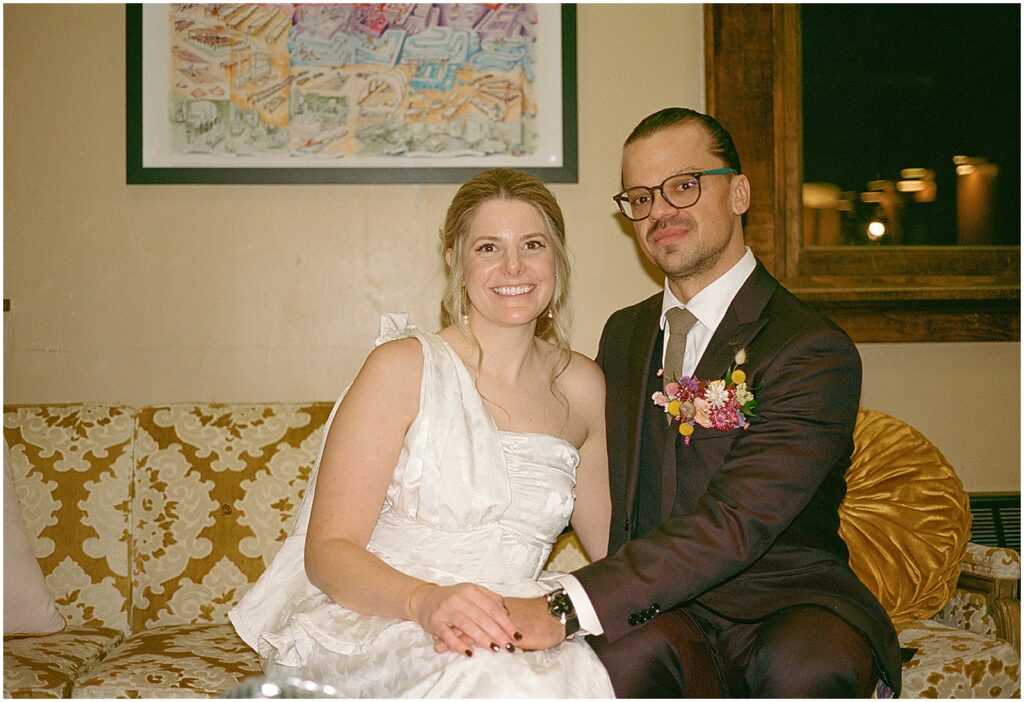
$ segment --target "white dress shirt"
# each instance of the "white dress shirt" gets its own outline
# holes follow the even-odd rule
[[[755,257],[749,247],[745,247],[745,254],[732,268],[692,297],[687,304],[681,303],[670,290],[667,279],[664,288],[660,325],[663,330],[667,322],[665,312],[674,307],[682,307],[688,310],[698,319],[687,335],[682,369],[678,376],[692,376],[702,356],[736,294],[756,267]],[[573,575],[567,574],[557,578],[571,599],[580,623],[581,633],[598,635],[603,633],[603,629],[592,604],[583,587]],[[666,332],[662,352],[663,359],[669,336]],[[672,375],[672,369],[665,369],[665,373]]]

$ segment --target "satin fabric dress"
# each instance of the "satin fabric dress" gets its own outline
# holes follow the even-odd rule
[[[400,572],[443,585],[469,581],[507,596],[535,597],[558,587],[552,573],[542,570],[554,542],[571,517],[578,452],[569,442],[553,435],[498,431],[462,361],[442,338],[407,325],[404,315],[384,315],[377,344],[411,335],[420,341],[424,357],[418,416],[407,433],[379,518],[366,548]],[[433,638],[414,622],[356,613],[333,602],[306,579],[303,563],[303,546],[316,477],[314,470],[292,532],[267,570],[229,615],[240,636],[260,654],[267,675],[293,675],[333,686],[341,697],[490,697],[605,698],[614,696],[606,671],[582,637],[545,651],[508,653],[476,648],[473,656],[433,652]]]

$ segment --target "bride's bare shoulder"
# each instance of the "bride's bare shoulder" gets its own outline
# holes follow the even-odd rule
[[[570,361],[560,379],[563,390],[572,402],[600,402],[603,407],[605,392],[605,382],[603,374],[597,363],[583,354],[573,351],[571,354]]]
[[[406,337],[386,342],[375,348],[367,357],[360,374],[395,374],[407,378],[412,374],[417,374],[422,371],[423,359],[423,354],[420,341],[414,337]]]

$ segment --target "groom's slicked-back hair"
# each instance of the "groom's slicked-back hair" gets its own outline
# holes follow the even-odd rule
[[[726,166],[742,174],[740,158],[731,135],[714,117],[688,108],[670,107],[658,111],[644,118],[633,130],[624,143],[624,147],[636,141],[646,138],[663,129],[692,123],[700,126],[708,138],[708,147],[712,154],[720,158]]]

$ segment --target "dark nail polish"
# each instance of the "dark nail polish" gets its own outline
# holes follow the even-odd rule
[[[522,640],[523,636],[518,630],[514,634],[514,638],[518,641]]]
[[[507,650],[511,653],[515,652],[516,649],[514,645],[510,643],[507,643],[505,647],[506,649]]]
[[[473,653],[471,650],[467,649],[465,651],[465,655],[468,657],[472,657]]]
[[[491,642],[490,647],[494,652],[499,652],[499,646],[495,643]]]

